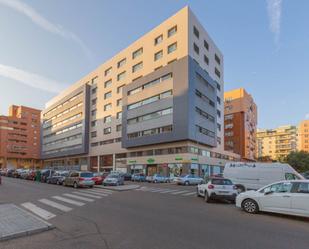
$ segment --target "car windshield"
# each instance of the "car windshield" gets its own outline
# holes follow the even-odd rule
[[[217,185],[233,185],[232,181],[228,179],[212,179],[212,184]]]
[[[118,178],[118,175],[109,175],[108,178]]]
[[[93,173],[89,172],[84,172],[79,174],[81,175],[79,176],[84,177],[93,177]]]

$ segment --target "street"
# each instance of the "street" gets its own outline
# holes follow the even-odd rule
[[[31,236],[0,242],[0,249],[13,249],[17,248],[30,249],[61,249],[112,248],[135,249],[150,248],[183,249],[216,248],[225,249],[242,248],[303,249],[308,248],[309,240],[309,221],[305,219],[266,214],[250,215],[236,208],[233,204],[223,203],[216,203],[206,204],[202,199],[195,196],[195,186],[178,186],[171,184],[157,184],[141,183],[141,188],[122,192],[112,191],[96,188],[92,190],[71,188],[3,177],[3,182],[0,188],[0,197],[1,203],[13,203],[28,211],[22,204],[27,202],[55,215],[47,221],[56,227],[52,230]],[[57,208],[52,207],[49,202],[42,203],[41,198],[60,204]],[[68,208],[59,211],[59,206]],[[72,203],[64,202],[72,199]],[[84,205],[75,205],[80,202]],[[78,200],[75,195],[80,196]]]

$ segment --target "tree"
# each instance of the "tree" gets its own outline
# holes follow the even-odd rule
[[[299,172],[304,172],[309,171],[309,153],[304,151],[299,151],[297,152],[292,152],[286,157],[285,162],[289,164],[296,170]]]
[[[257,160],[259,162],[277,162],[274,160],[269,156],[260,156],[262,157],[258,157]]]

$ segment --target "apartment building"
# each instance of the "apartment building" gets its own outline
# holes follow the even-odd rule
[[[281,160],[285,157],[291,152],[297,150],[297,126],[287,125],[285,126],[281,126],[277,128],[273,129],[257,129],[257,158],[269,157],[273,160]]]
[[[29,107],[13,105],[9,107],[9,112],[8,116],[0,115],[0,168],[37,168],[42,166],[42,163],[40,159],[40,119],[41,111]]]
[[[299,124],[298,131],[298,150],[300,151],[304,151],[309,152],[309,120],[304,120]]]
[[[243,160],[254,161],[256,154],[256,141],[257,119],[257,107],[251,95],[246,92],[244,88],[241,88],[230,91],[224,93],[224,146],[225,150],[240,154]]]
[[[224,151],[223,140],[223,98],[224,84],[223,55],[189,8],[185,7],[97,68],[50,101],[43,112],[43,148],[42,155],[45,159],[45,167],[62,167],[67,165],[81,167],[87,166],[91,171],[115,169],[132,172],[140,171],[149,174],[160,172],[167,174],[191,173],[198,174],[220,173],[226,161],[239,159],[239,155]],[[63,104],[80,91],[84,88],[79,111],[66,108]],[[72,135],[70,129],[79,123],[78,131]],[[62,139],[67,142],[54,144]],[[72,137],[78,133],[79,137]]]

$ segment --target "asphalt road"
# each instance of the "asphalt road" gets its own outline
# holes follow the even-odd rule
[[[133,190],[122,192],[113,192],[99,199],[92,198],[92,202],[79,201],[86,204],[82,206],[76,206],[53,199],[55,195],[64,197],[64,194],[74,194],[75,190],[71,188],[25,181],[3,177],[3,183],[0,187],[0,203],[14,203],[20,206],[25,202],[30,202],[52,213],[57,216],[47,221],[54,225],[55,229],[39,234],[0,243],[0,249],[72,249],[155,249],[269,249],[309,249],[309,220],[305,219],[266,214],[250,215],[236,208],[233,204],[221,203],[206,204],[202,199],[194,196],[195,187],[176,186],[169,184],[152,184],[144,183],[142,190]],[[70,212],[64,212],[39,202],[41,198],[48,199],[72,208]],[[175,189],[179,190],[177,195]]]

